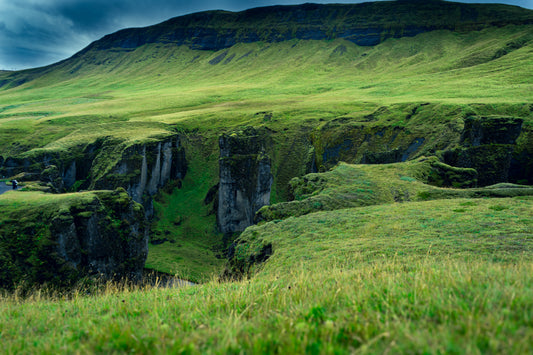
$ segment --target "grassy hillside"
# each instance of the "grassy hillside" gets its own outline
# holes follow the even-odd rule
[[[96,136],[111,135],[132,140],[159,134],[171,123],[184,128],[219,129],[246,124],[263,125],[263,117],[254,114],[266,111],[273,113],[272,121],[267,124],[273,128],[287,127],[308,120],[329,119],[347,115],[361,116],[371,113],[380,106],[409,102],[431,102],[457,105],[472,104],[488,104],[488,111],[514,113],[518,109],[505,106],[528,104],[531,98],[531,27],[510,26],[463,34],[441,31],[426,33],[413,38],[391,39],[376,47],[359,47],[342,39],[329,42],[297,40],[273,44],[261,43],[241,44],[219,52],[191,50],[185,47],[161,44],[146,45],[132,51],[90,51],[82,57],[61,64],[55,71],[13,89],[3,90],[0,99],[2,131],[1,144],[3,155],[12,151],[11,143],[15,142],[27,148],[65,149],[83,141],[94,140]],[[82,129],[91,125],[90,135]]]
[[[185,135],[191,173],[182,190],[167,191],[161,197],[154,231],[175,242],[154,247],[147,265],[165,271],[185,273],[194,279],[204,279],[212,268],[220,268],[221,237],[214,232],[214,218],[202,201],[211,187],[217,184],[218,160],[216,154],[219,133],[245,125],[262,126],[273,132],[274,148],[272,152],[274,181],[271,199],[273,203],[287,200],[287,185],[291,178],[306,173],[299,162],[306,158],[309,136],[339,139],[349,127],[360,127],[370,134],[376,134],[386,127],[398,127],[409,133],[404,139],[422,134],[428,141],[420,155],[455,144],[447,132],[457,132],[468,115],[503,115],[523,118],[525,127],[533,127],[532,95],[533,89],[533,39],[530,26],[491,27],[477,32],[457,33],[444,30],[421,34],[411,38],[390,39],[374,47],[361,47],[342,39],[329,41],[295,40],[277,43],[258,43],[238,44],[222,51],[200,51],[170,44],[147,44],[133,50],[117,48],[108,51],[90,50],[83,55],[57,65],[54,70],[14,88],[2,87],[0,93],[0,155],[30,157],[46,151],[66,154],[101,139],[112,140],[118,148],[177,132]],[[319,164],[326,143],[315,139],[316,157]],[[102,173],[117,157],[109,156],[109,161],[101,161],[95,176]],[[182,216],[192,209],[192,214],[177,226],[176,215]],[[19,75],[32,77],[31,69]],[[523,146],[529,144],[526,137],[521,137]]]
[[[177,289],[120,289],[112,285],[99,294],[87,296],[81,291],[71,296],[48,296],[39,292],[25,301],[16,295],[3,296],[0,303],[0,321],[3,349],[5,353],[42,352],[236,353],[241,351],[252,353],[383,353],[528,353],[532,351],[533,287],[531,282],[533,246],[533,201],[529,196],[509,199],[464,199],[396,204],[323,212],[249,228],[242,237],[253,243],[272,243],[275,251],[267,263],[257,269],[253,279],[229,283],[214,282]]]

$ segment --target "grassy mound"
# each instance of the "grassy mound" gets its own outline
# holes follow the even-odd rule
[[[266,206],[259,210],[256,216],[257,221],[270,221],[300,216],[319,211],[329,211],[353,207],[359,207],[397,202],[420,201],[438,199],[476,197],[509,197],[527,195],[533,195],[533,187],[510,184],[502,184],[479,188],[458,189],[454,188],[442,188],[430,185],[427,182],[443,181],[441,176],[446,176],[449,181],[453,174],[453,184],[461,185],[472,184],[472,178],[475,182],[475,171],[471,169],[464,169],[456,168],[440,163],[436,157],[422,158],[404,163],[373,165],[354,165],[341,163],[328,172],[308,174],[301,178],[295,178],[289,183],[293,201],[280,203]]]

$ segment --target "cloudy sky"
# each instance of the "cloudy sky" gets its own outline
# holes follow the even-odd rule
[[[364,2],[360,0],[210,0],[45,0],[0,0],[0,69],[9,70],[16,70],[50,64],[69,57],[89,44],[105,35],[126,27],[142,27],[158,23],[173,17],[200,11],[218,9],[237,11],[260,6],[297,4],[305,2],[336,3],[349,3]],[[505,3],[533,9],[533,0],[463,0],[463,2],[492,3]]]

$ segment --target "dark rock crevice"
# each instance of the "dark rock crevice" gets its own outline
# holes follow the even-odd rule
[[[518,118],[502,117],[480,117],[472,116],[465,119],[464,129],[461,138],[459,147],[443,152],[442,156],[444,163],[461,168],[474,168],[478,173],[478,183],[481,187],[509,181],[513,157],[513,153],[516,149],[516,142],[522,131],[523,120]]]

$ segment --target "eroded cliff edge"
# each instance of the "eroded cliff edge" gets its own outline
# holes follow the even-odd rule
[[[148,251],[148,230],[142,206],[132,200],[124,189],[118,189],[114,191],[98,191],[69,194],[48,194],[40,192],[13,191],[6,194],[0,202],[3,211],[0,226],[0,288],[11,288],[23,283],[32,284],[36,283],[41,284],[46,283],[58,286],[69,286],[84,276],[96,276],[106,278],[126,278],[133,280],[140,280]]]
[[[341,162],[360,164],[386,164],[410,161],[431,156],[432,173],[425,181],[437,186],[467,188],[502,182],[532,184],[532,130],[527,117],[529,110],[525,105],[523,118],[508,117],[501,115],[473,115],[450,108],[454,116],[444,119],[449,112],[442,112],[442,107],[431,102],[376,109],[374,113],[353,117],[340,117],[329,121],[304,122],[290,130],[276,127],[271,116],[262,125],[229,128],[222,132],[211,130],[186,130],[169,126],[169,134],[151,137],[141,142],[120,141],[112,137],[105,137],[62,153],[40,149],[9,157],[1,162],[1,172],[29,179],[39,179],[44,188],[57,192],[123,188],[133,200],[143,205],[147,223],[154,226],[153,242],[171,255],[187,240],[208,235],[211,251],[222,259],[234,233],[239,233],[255,222],[255,215],[263,207],[258,220],[285,218],[285,206],[297,206],[289,200],[297,198],[290,184],[293,178],[321,171],[326,172]],[[176,194],[185,199],[201,199],[197,209],[191,210],[188,200],[176,201],[172,204],[182,204],[178,210],[167,210],[168,204],[162,200],[156,211],[153,201],[161,198],[160,191],[168,196]],[[329,202],[308,199],[306,207],[298,203],[298,211],[326,210]],[[387,201],[408,201],[414,197],[399,190],[394,192]],[[281,202],[282,212],[263,206]],[[360,196],[355,193],[353,203],[360,203]],[[461,157],[460,162],[450,161],[455,157]],[[432,119],[436,122],[433,126],[426,123]],[[190,214],[196,216],[191,222]]]

